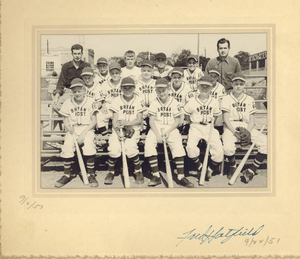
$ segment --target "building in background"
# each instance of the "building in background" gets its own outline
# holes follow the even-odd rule
[[[249,69],[244,71],[243,72],[247,75],[267,75],[267,51],[263,51],[249,56]]]
[[[48,75],[51,75],[55,70],[59,76],[61,69],[61,68],[63,64],[73,59],[71,53],[71,46],[67,47],[58,47],[52,48],[50,44],[48,42],[47,46],[42,46],[41,51],[41,76],[44,77]],[[89,48],[86,48],[84,39],[84,35],[79,35],[78,37],[78,43],[84,47],[83,53],[82,60],[91,64],[92,68],[94,68],[94,50]],[[75,45],[77,42],[74,42]]]

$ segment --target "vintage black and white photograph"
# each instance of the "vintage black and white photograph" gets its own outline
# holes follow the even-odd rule
[[[41,176],[40,189],[69,189],[182,188],[267,188],[269,177],[267,163],[268,128],[267,97],[268,79],[268,34],[259,32],[238,33],[117,34],[41,34],[40,48],[41,154]]]

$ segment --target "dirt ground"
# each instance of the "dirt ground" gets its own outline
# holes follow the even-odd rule
[[[225,162],[224,175],[213,175],[209,181],[205,181],[204,186],[198,186],[198,177],[190,175],[187,167],[185,174],[187,178],[194,184],[195,188],[267,188],[267,163],[263,164],[257,175],[246,185],[242,180],[241,174],[237,179],[234,185],[229,185],[226,173],[228,169],[228,166]],[[55,183],[63,174],[63,165],[61,161],[50,162],[51,161],[42,166],[41,179],[41,188],[50,189],[55,188]],[[167,177],[162,160],[160,164],[162,184],[154,187],[147,187],[151,176],[149,172],[149,167],[146,162],[142,164],[145,180],[144,184],[137,184],[130,168],[130,188],[167,188]],[[119,170],[115,173],[115,177],[112,185],[104,185],[104,179],[107,173],[105,164],[96,167],[96,178],[99,184],[98,189],[105,188],[105,189],[114,188],[125,188],[122,174]],[[79,189],[92,188],[89,186],[84,185],[80,175],[76,175],[78,176],[62,188],[67,189]],[[173,169],[173,183],[175,188],[186,188],[176,184],[176,174]],[[120,160],[115,168],[121,168]],[[245,167],[246,169],[250,164],[250,159],[249,162]],[[75,170],[79,173],[79,168]],[[191,173],[195,173],[195,171],[191,171]]]

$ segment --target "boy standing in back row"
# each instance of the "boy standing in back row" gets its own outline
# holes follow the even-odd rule
[[[190,55],[187,60],[187,64],[188,68],[185,70],[184,71],[184,78],[185,82],[189,85],[190,89],[190,91],[197,91],[197,81],[204,75],[202,71],[198,66],[198,57],[195,55]]]
[[[131,77],[132,78],[137,82],[138,79],[141,73],[141,72],[140,68],[136,67],[135,64],[136,59],[135,52],[131,50],[127,50],[124,55],[124,59],[126,64],[126,67],[122,68],[122,76],[123,78],[127,77]]]

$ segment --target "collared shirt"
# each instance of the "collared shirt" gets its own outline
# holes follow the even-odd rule
[[[79,66],[77,69],[74,65],[73,60],[68,62],[63,65],[61,71],[56,88],[56,92],[62,95],[63,93],[64,88],[69,88],[71,85],[71,81],[75,78],[80,78],[80,76],[84,67],[90,67],[90,64],[86,62],[82,61],[81,60]]]
[[[222,84],[225,88],[226,90],[231,89],[232,89],[231,82],[231,78],[234,73],[242,71],[240,65],[239,60],[233,57],[227,56],[225,60],[223,60],[219,57],[209,60],[206,66],[205,72],[208,74],[210,70],[218,69],[219,70],[221,75],[220,76],[218,80],[218,82]]]

